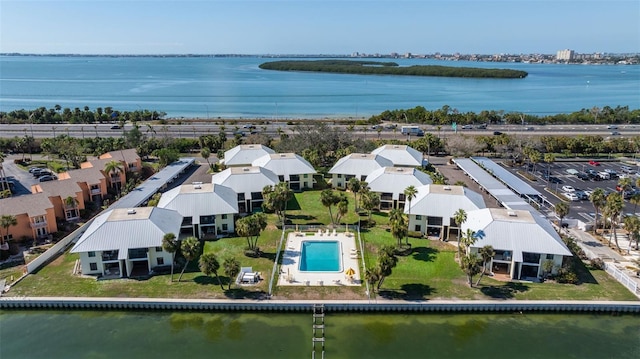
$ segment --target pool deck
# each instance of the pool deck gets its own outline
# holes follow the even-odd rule
[[[283,286],[358,286],[362,285],[360,273],[359,262],[361,253],[356,244],[355,234],[350,232],[335,232],[319,231],[315,233],[295,232],[289,233],[286,244],[280,269],[279,279],[277,284]],[[303,241],[335,241],[339,242],[340,255],[342,262],[342,266],[340,271],[334,272],[318,272],[300,271],[299,267],[302,244]],[[351,268],[355,273],[349,277],[345,272]]]

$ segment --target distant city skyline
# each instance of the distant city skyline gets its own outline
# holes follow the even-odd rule
[[[518,1],[514,0],[474,1],[448,0],[345,1],[329,0],[241,0],[181,1],[159,0],[71,0],[0,0],[0,53],[69,54],[324,54],[454,53],[475,54],[556,54],[559,50],[571,49],[578,53],[640,53],[640,2],[633,0],[554,0]]]

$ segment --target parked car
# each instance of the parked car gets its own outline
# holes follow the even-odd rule
[[[590,198],[590,197],[593,192],[594,191],[589,190],[586,190],[582,192],[587,196],[587,199]]]
[[[563,196],[571,201],[578,201],[581,199],[574,193],[570,192],[566,192],[562,194]]]
[[[590,165],[595,166],[599,166],[600,164],[600,163],[594,160],[590,160],[589,163]]]
[[[587,181],[591,179],[591,177],[586,173],[580,172],[576,174],[577,177],[584,181]]]
[[[566,168],[566,172],[572,175],[576,175],[580,172],[578,170],[571,168],[567,169]]]
[[[554,176],[550,176],[548,180],[551,183],[556,183],[561,184],[562,182],[562,180]]]
[[[33,172],[32,173],[33,177],[38,178],[47,175],[51,175],[52,173],[47,169],[39,169],[41,170],[37,170]]]
[[[576,190],[574,193],[577,195],[580,200],[588,200],[589,198],[589,197],[584,191],[580,190]]]
[[[563,187],[562,185],[562,190],[566,192],[575,192],[575,190],[573,186],[568,185],[564,185]]]
[[[621,166],[621,172],[623,172],[629,174],[633,173],[635,171],[629,166],[623,165],[625,166]]]
[[[28,171],[28,172],[32,174],[37,171],[41,171],[46,169],[45,168],[39,167],[30,167]]]
[[[617,176],[617,172],[615,170],[611,169],[604,169],[604,173],[605,172],[611,175],[611,177],[616,176]]]
[[[611,179],[611,175],[610,173],[606,171],[601,171],[603,172],[598,172],[598,175],[601,180],[607,180]]]
[[[50,181],[57,180],[57,177],[54,175],[45,175],[39,178],[39,182],[45,182]]]

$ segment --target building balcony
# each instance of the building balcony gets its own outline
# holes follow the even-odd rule
[[[91,195],[98,195],[102,193],[100,188],[95,188],[97,189],[91,189],[90,191]]]
[[[103,262],[112,261],[117,261],[118,259],[118,251],[112,251],[108,252],[103,252],[101,256]]]
[[[42,228],[47,227],[47,221],[44,221],[40,222],[30,222],[31,228]]]

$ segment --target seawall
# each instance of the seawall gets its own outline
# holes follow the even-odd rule
[[[40,309],[69,310],[115,310],[218,311],[311,312],[314,304],[323,304],[326,312],[584,312],[617,313],[640,313],[640,302],[612,301],[523,301],[517,300],[495,301],[371,301],[337,301],[239,300],[217,300],[142,298],[81,298],[59,297],[0,297],[0,310]]]

